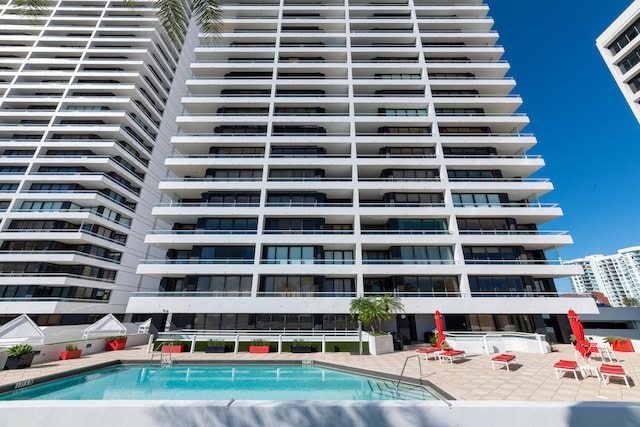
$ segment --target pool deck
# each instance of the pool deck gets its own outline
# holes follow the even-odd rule
[[[631,388],[627,388],[623,381],[615,378],[606,384],[594,377],[583,378],[579,373],[577,383],[572,373],[567,373],[558,380],[552,366],[560,359],[575,360],[573,347],[569,345],[558,345],[559,351],[547,354],[512,352],[517,358],[518,364],[512,365],[510,373],[503,368],[492,369],[491,359],[495,354],[468,354],[465,360],[456,360],[452,363],[421,359],[423,374],[422,381],[431,383],[456,400],[479,401],[483,400],[536,401],[561,401],[640,402],[640,353],[617,353],[619,361],[631,378]],[[405,350],[379,356],[355,355],[348,353],[312,353],[308,354],[276,353],[263,354],[235,353],[180,353],[172,355],[179,365],[192,362],[223,361],[244,361],[259,362],[312,360],[397,377],[400,373],[407,357],[416,355],[415,349],[425,347],[424,345],[405,346]],[[54,375],[120,360],[124,362],[149,362],[152,356],[146,352],[146,345],[119,351],[98,353],[75,359],[45,363],[25,369],[0,371],[0,386],[17,383],[44,376]],[[412,357],[407,363],[405,377],[421,380],[417,359]],[[600,360],[592,360],[589,365],[600,366]],[[154,363],[159,363],[158,352]]]

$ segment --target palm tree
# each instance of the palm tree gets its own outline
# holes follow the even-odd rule
[[[184,4],[189,3],[196,18],[196,22],[203,33],[214,36],[220,33],[222,29],[221,19],[222,15],[221,0],[156,0],[154,6],[157,10],[157,15],[162,29],[169,39],[174,42],[180,43],[184,42],[184,34],[189,24],[189,16]],[[16,0],[16,4],[19,14],[34,19],[47,14],[47,9],[51,5],[50,0]],[[129,7],[136,8],[137,0],[123,0],[124,4]]]
[[[357,317],[365,326],[369,324],[373,335],[377,334],[381,332],[383,322],[390,319],[396,313],[404,312],[404,307],[399,298],[389,294],[373,297],[361,297],[353,299],[350,305],[350,313],[352,317]]]

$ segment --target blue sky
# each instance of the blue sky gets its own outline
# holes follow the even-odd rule
[[[527,113],[532,123],[524,130],[535,133],[538,143],[529,153],[542,155],[547,165],[536,176],[551,178],[555,188],[543,201],[559,203],[565,216],[544,225],[544,229],[569,230],[575,244],[560,249],[559,254],[563,259],[577,258],[596,253],[612,254],[621,248],[640,245],[640,229],[638,222],[640,211],[640,127],[610,74],[595,45],[595,39],[633,0],[486,0],[500,36],[498,43],[506,48],[505,58],[511,65],[510,75],[517,80],[516,92],[522,96],[524,103],[519,111]]]

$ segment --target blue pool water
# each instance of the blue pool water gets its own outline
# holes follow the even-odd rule
[[[358,375],[315,366],[285,365],[189,365],[183,365],[166,367],[129,365],[118,365],[10,392],[0,396],[0,400],[234,400],[433,400],[438,399],[422,387],[401,384],[397,392],[395,382],[362,375]]]

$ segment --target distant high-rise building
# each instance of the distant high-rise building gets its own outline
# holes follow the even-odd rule
[[[637,119],[640,123],[640,0],[636,0],[596,39],[596,44],[610,71]]]
[[[623,299],[628,298],[640,299],[640,247],[632,247],[618,250],[618,254],[610,255],[593,255],[565,262],[568,264],[579,265],[583,267],[584,273],[580,275],[575,275],[571,277],[572,286],[576,292],[581,293],[602,292],[614,307],[625,306]]]
[[[171,200],[152,209],[155,218],[174,224],[172,230],[151,230],[145,241],[168,252],[166,260],[147,255],[137,273],[161,281],[160,293],[134,293],[126,310],[139,318],[166,313],[166,323],[178,328],[238,330],[344,330],[356,327],[348,308],[353,297],[391,294],[401,297],[407,311],[389,326],[414,339],[433,328],[433,312],[440,309],[450,330],[492,330],[545,331],[571,308],[583,313],[598,312],[592,298],[559,298],[553,279],[579,273],[580,269],[547,259],[546,251],[572,243],[569,234],[538,229],[563,213],[558,206],[538,200],[553,189],[548,179],[530,177],[545,165],[541,158],[528,152],[537,143],[534,136],[523,132],[529,118],[517,111],[523,101],[512,93],[516,82],[506,76],[509,69],[487,8],[480,0],[413,0],[369,1],[256,0],[244,2],[224,1],[224,29],[214,43],[203,37],[195,53],[178,123],[180,131],[171,139],[176,152],[165,161],[172,173],[159,187]]]
[[[181,47],[170,43],[159,32],[152,1],[139,1],[134,9],[120,2],[101,0],[64,0],[51,3],[43,17],[36,20],[19,16],[11,0],[0,5],[0,226],[0,324],[24,312],[41,325],[89,323],[109,312],[123,316],[131,291],[157,290],[159,279],[136,275],[139,258],[164,257],[164,251],[144,244],[146,230],[169,228],[151,215],[152,206],[162,200],[157,183],[166,176],[165,157],[171,152],[170,137],[176,130],[175,118],[190,60],[181,63]],[[183,55],[191,55],[194,49],[190,46]],[[192,29],[191,40],[198,34]]]

